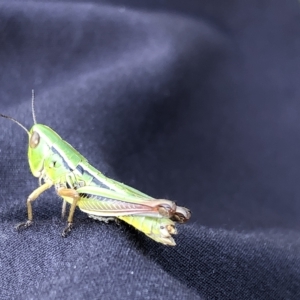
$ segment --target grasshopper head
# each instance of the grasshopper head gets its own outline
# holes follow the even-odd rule
[[[51,148],[53,144],[58,140],[60,140],[60,138],[52,129],[47,126],[40,124],[34,124],[29,132],[28,158],[30,169],[32,173],[35,177],[40,177],[43,170],[45,161],[51,153]]]
[[[32,174],[36,177],[40,177],[42,174],[47,176],[47,178],[54,182],[59,179],[71,170],[75,169],[79,162],[84,160],[82,156],[69,144],[63,140],[59,135],[46,125],[38,124],[34,124],[29,132],[28,158],[29,164]]]
[[[46,141],[45,136],[42,129],[43,129],[44,125],[36,124],[34,125],[33,125],[29,133],[28,155],[28,160],[31,172],[36,177],[40,177],[43,169],[44,165],[45,154],[49,152],[49,146]]]

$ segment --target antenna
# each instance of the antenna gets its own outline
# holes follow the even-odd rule
[[[31,100],[32,104],[32,113],[34,124],[37,124],[36,120],[35,109],[35,105],[34,107],[35,103],[35,96],[34,89],[32,89],[32,102]]]
[[[30,134],[28,130],[27,130],[25,126],[24,126],[19,122],[13,118],[2,114],[0,112],[0,116],[4,118],[9,119],[17,124],[26,131],[26,132],[30,137]]]

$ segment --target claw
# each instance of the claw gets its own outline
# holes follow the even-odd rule
[[[62,237],[67,237],[67,236],[71,231],[73,228],[73,223],[68,223],[67,227],[63,230],[62,235]]]
[[[32,225],[33,223],[33,221],[27,220],[28,221],[19,224],[15,227],[17,231],[21,230],[26,229]]]

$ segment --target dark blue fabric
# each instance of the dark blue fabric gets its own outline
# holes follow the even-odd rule
[[[30,98],[32,87],[36,92],[36,115],[38,122],[48,125],[84,155],[91,164],[108,176],[123,182],[157,198],[171,199],[192,210],[192,219],[185,225],[178,226],[177,247],[168,247],[156,243],[126,224],[102,223],[90,219],[82,212],[76,210],[75,219],[76,225],[70,236],[64,239],[60,235],[66,222],[60,219],[61,201],[52,190],[46,192],[33,204],[35,225],[19,234],[13,227],[26,219],[26,198],[39,184],[29,171],[27,160],[27,135],[16,124],[4,119],[0,120],[0,299],[300,299],[300,121],[300,5],[298,1],[245,1],[153,1],[97,1],[89,2],[71,1],[1,1],[0,7],[0,112],[12,116],[28,128],[32,125]]]

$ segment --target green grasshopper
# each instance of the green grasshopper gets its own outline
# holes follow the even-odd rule
[[[27,199],[27,206],[28,220],[18,225],[17,230],[30,227],[33,223],[32,202],[45,191],[53,186],[59,196],[63,198],[62,213],[63,218],[66,211],[66,203],[70,204],[67,226],[62,233],[63,238],[73,229],[73,217],[76,206],[92,218],[107,222],[116,218],[120,219],[133,226],[157,242],[167,245],[176,245],[172,235],[177,233],[175,222],[184,223],[190,218],[191,214],[187,208],[177,206],[173,201],[162,199],[155,199],[133,188],[105,176],[95,168],[77,151],[48,126],[37,123],[34,108],[34,91],[32,91],[32,114],[34,124],[29,132],[21,123],[11,117],[1,114],[0,116],[12,120],[25,130],[29,137],[28,158],[30,169],[33,175],[39,179],[39,187],[30,194]]]

